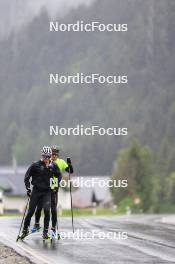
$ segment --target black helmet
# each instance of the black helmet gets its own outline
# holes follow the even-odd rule
[[[41,153],[42,157],[46,158],[50,158],[52,154],[52,151],[50,147],[48,146],[44,146],[41,151]]]
[[[58,155],[59,153],[59,148],[55,145],[51,147],[52,154]]]

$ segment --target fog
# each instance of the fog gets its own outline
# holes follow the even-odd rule
[[[19,30],[21,26],[31,21],[35,15],[36,16],[39,13],[41,9],[45,7],[53,18],[56,14],[62,16],[72,8],[76,8],[80,5],[83,4],[87,6],[91,4],[94,0],[39,0],[12,0],[0,0],[0,15],[1,19],[0,24],[0,38],[8,36],[9,33],[14,30]]]

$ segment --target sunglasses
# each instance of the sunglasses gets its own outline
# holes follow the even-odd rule
[[[42,155],[43,159],[48,160],[50,159],[50,156],[43,155],[43,157]]]

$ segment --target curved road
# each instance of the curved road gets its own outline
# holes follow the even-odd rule
[[[72,235],[70,218],[59,218],[59,226],[61,231],[65,232],[64,237],[52,245],[49,243],[43,244],[41,233],[33,234],[26,238],[25,242],[15,242],[19,227],[21,218],[5,217],[0,217],[0,241],[15,249],[19,253],[28,257],[34,262],[39,263],[50,263],[54,264],[58,263],[65,264],[88,264],[92,263],[99,264],[109,264],[116,263],[120,264],[141,263],[157,264],[168,263],[175,263],[175,226],[161,223],[161,216],[141,216],[96,217],[86,218],[75,218],[75,230],[80,233],[76,233],[76,237],[65,237],[68,232]],[[115,236],[105,239],[103,235],[99,238],[100,234],[108,235],[109,233]],[[93,229],[94,238],[89,239],[86,238],[87,233],[89,236]]]

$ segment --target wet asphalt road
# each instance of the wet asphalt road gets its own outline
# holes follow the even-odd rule
[[[34,259],[31,259],[39,263],[43,263],[80,264],[88,264],[93,263],[98,264],[119,263],[117,264],[144,263],[156,264],[167,263],[175,263],[175,226],[163,224],[160,222],[161,216],[123,216],[118,217],[109,217],[75,218],[75,225],[76,237],[67,237],[68,231],[72,236],[71,223],[70,218],[59,218],[59,228],[62,232],[63,239],[59,240],[52,244],[50,242],[43,244],[41,233],[33,234],[27,237],[25,241],[16,243],[15,241],[18,231],[21,218],[5,217],[0,217],[0,241],[4,241],[8,245],[14,248],[18,251]],[[94,237],[87,240],[86,235],[91,236],[93,231]],[[110,238],[103,238],[110,234]],[[79,228],[79,235],[77,232]]]

